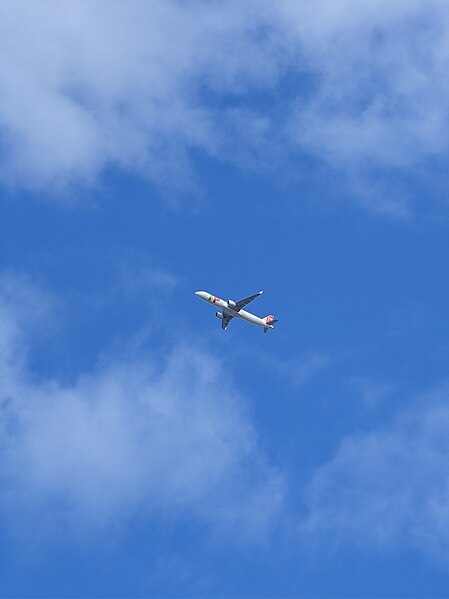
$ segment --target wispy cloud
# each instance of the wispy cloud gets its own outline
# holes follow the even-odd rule
[[[449,468],[447,458],[448,453],[449,411],[447,407],[448,388],[446,386],[415,399],[408,408],[400,410],[395,419],[373,430],[356,432],[343,439],[335,456],[317,471],[305,494],[308,514],[300,528],[307,541],[336,548],[348,546],[361,550],[366,546],[378,548],[382,553],[399,550],[404,547],[413,547],[445,565],[449,559],[448,510]]]
[[[168,293],[172,293],[180,282],[181,277],[169,272],[154,264],[152,258],[145,253],[133,250],[125,252],[118,264],[119,277],[125,294],[133,295],[143,293],[153,295]]]
[[[259,351],[258,356],[265,366],[273,372],[291,384],[293,388],[297,388],[308,383],[324,370],[332,363],[332,359],[329,353],[323,351],[315,352],[305,356],[291,357],[284,359],[272,354],[269,355]]]
[[[377,408],[385,402],[393,393],[394,389],[393,385],[386,383],[380,383],[368,377],[357,375],[359,376],[351,376],[348,381],[348,387],[354,389],[359,396],[364,406],[369,409]]]
[[[338,3],[322,0],[314,3],[283,2],[284,17],[288,16],[292,43],[299,43],[299,63],[316,76],[312,91],[298,100],[288,125],[292,141],[347,175],[351,185],[360,196],[362,202],[381,212],[406,214],[409,207],[397,176],[406,172],[416,183],[416,175],[423,177],[431,162],[438,159],[447,162],[448,89],[443,74],[447,66],[447,6],[442,2],[402,1],[397,2],[344,0]],[[388,180],[388,185],[379,185],[379,174]]]

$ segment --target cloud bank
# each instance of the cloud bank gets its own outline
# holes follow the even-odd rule
[[[259,449],[255,433],[244,407],[245,401],[228,380],[217,360],[186,345],[180,345],[164,356],[142,355],[132,361],[118,360],[81,375],[73,385],[63,384],[56,379],[38,380],[26,367],[29,313],[23,306],[37,305],[40,294],[24,281],[15,282],[13,301],[2,283],[0,298],[0,428],[0,500],[6,524],[14,530],[32,518],[34,532],[40,521],[46,521],[42,533],[52,529],[48,522],[62,521],[69,530],[86,529],[87,522],[95,529],[124,521],[137,512],[151,516],[157,514],[176,519],[186,513],[218,529],[252,535],[265,531],[282,503],[282,482],[276,471],[267,465]],[[46,322],[45,311],[39,311],[41,325]]]
[[[104,2],[100,0],[86,4],[41,2],[38,6],[3,2],[0,24],[0,177],[10,188],[63,191],[74,185],[95,185],[109,167],[140,175],[164,188],[195,189],[194,155],[201,154],[245,168],[249,163],[267,166],[281,147],[287,173],[299,172],[303,156],[314,157],[321,165],[345,176],[362,201],[380,212],[406,213],[411,202],[396,192],[406,186],[400,177],[406,172],[415,181],[443,178],[448,155],[449,92],[445,75],[449,66],[448,5],[438,0],[397,1],[373,0],[252,2],[224,4],[203,2]],[[377,187],[380,173],[390,184]]]

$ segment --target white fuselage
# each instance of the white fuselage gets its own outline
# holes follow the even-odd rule
[[[219,310],[232,317],[240,318],[253,324],[266,328],[274,328],[274,327],[261,318],[243,309],[239,311],[232,308],[232,303],[221,299],[204,291],[199,291],[194,294]]]

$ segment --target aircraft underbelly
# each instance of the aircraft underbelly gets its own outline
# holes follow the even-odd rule
[[[247,321],[257,325],[262,325],[263,323],[260,318],[250,313],[243,310],[241,310],[239,315],[242,319],[247,320]]]
[[[226,305],[222,305],[221,308],[223,312],[227,315],[231,317],[235,317],[243,319],[251,323],[258,325],[264,325],[260,318],[244,310],[236,311]]]

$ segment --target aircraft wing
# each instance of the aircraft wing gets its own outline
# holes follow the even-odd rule
[[[230,316],[222,312],[223,316],[221,321],[223,330],[226,330],[228,326],[230,321],[232,320],[233,316]]]
[[[263,293],[263,291],[261,291],[253,295],[239,301],[235,302],[237,311],[239,311]]]

